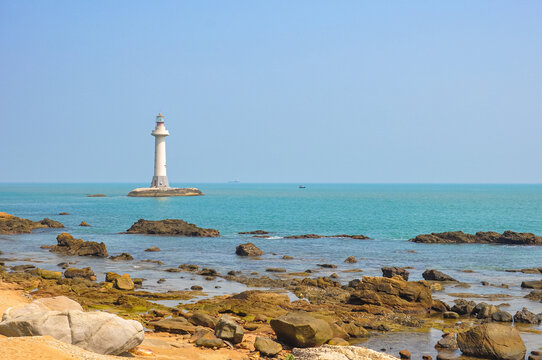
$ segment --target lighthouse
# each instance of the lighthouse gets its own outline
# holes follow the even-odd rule
[[[169,188],[169,184],[168,179],[166,172],[166,144],[165,140],[168,135],[169,137],[169,131],[165,128],[164,121],[164,117],[160,112],[156,118],[156,126],[151,135],[155,137],[155,147],[154,170],[154,175],[152,179],[151,186],[153,188]]]
[[[152,179],[151,186],[147,188],[137,188],[129,192],[127,196],[134,197],[171,197],[194,196],[199,196],[204,195],[199,189],[191,187],[192,188],[173,188],[169,186],[169,183],[166,170],[166,149],[165,138],[169,135],[169,131],[165,128],[163,115],[160,112],[156,118],[156,124],[155,129],[150,133],[155,139],[154,175]]]

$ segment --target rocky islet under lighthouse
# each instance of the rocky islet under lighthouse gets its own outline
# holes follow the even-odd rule
[[[156,197],[179,196],[191,196],[204,195],[201,191],[195,188],[174,188],[170,187],[167,175],[166,160],[166,149],[165,138],[169,135],[169,131],[165,128],[164,117],[160,112],[156,118],[156,126],[151,135],[155,137],[155,148],[154,171],[154,175],[151,183],[151,187],[147,188],[138,188],[131,191],[127,196],[140,197]]]

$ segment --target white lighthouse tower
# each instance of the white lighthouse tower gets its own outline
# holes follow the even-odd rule
[[[166,172],[166,145],[165,140],[166,136],[169,136],[169,131],[165,129],[164,121],[164,117],[160,112],[156,118],[156,126],[151,135],[155,137],[155,152],[154,171],[154,175],[152,179],[151,187],[165,188],[169,188],[169,184],[168,179]]]
[[[160,113],[156,118],[156,126],[151,135],[155,137],[154,175],[151,183],[151,187],[147,188],[137,188],[131,191],[127,196],[134,197],[159,197],[182,196],[197,196],[204,195],[198,188],[173,188],[169,186],[169,183],[166,170],[166,149],[165,138],[169,135],[169,131],[165,128],[164,121],[164,116]]]

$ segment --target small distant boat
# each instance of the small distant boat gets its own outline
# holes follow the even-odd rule
[[[307,187],[303,185],[299,185],[300,190],[301,189],[305,189]]]

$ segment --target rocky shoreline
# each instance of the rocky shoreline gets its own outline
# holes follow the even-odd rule
[[[537,236],[531,233],[519,233],[511,231],[506,231],[500,235],[500,233],[491,231],[487,232],[478,232],[475,234],[467,234],[460,231],[456,231],[450,232],[425,234],[419,235],[408,241],[420,243],[466,244],[489,244],[512,245],[542,245],[542,236]]]
[[[441,359],[457,357],[458,349],[465,354],[501,359],[521,359],[529,351],[538,351],[524,346],[521,334],[526,331],[542,336],[542,332],[533,328],[542,321],[542,315],[524,309],[511,313],[494,305],[457,298],[447,304],[433,295],[444,287],[462,285],[456,279],[436,269],[426,269],[422,281],[409,281],[409,270],[404,267],[382,267],[382,276],[362,276],[346,283],[338,282],[336,274],[317,276],[311,271],[292,273],[285,268],[269,268],[267,276],[260,276],[238,269],[222,274],[210,267],[204,268],[190,263],[165,269],[169,274],[177,272],[200,277],[210,281],[218,278],[252,287],[261,287],[269,290],[248,290],[235,294],[199,299],[206,294],[196,285],[192,289],[166,292],[150,292],[144,279],[109,272],[99,280],[92,268],[75,268],[67,262],[59,265],[64,271],[44,270],[33,264],[10,266],[4,261],[0,263],[0,277],[3,282],[14,284],[34,299],[66,296],[82,307],[80,311],[102,310],[128,320],[135,320],[156,334],[165,333],[183,337],[189,346],[219,352],[229,349],[243,354],[247,359],[262,356],[284,359],[291,354],[297,359],[327,359],[326,354],[356,354],[357,348],[348,347],[378,334],[402,332],[422,332],[437,328],[444,335],[435,345]],[[75,238],[66,232],[57,236],[57,244],[43,247],[62,256],[77,256],[102,258],[106,261],[137,261],[129,253],[109,257],[105,244]],[[175,219],[152,221],[140,219],[126,232],[139,234],[214,237],[221,236],[217,230],[203,228]],[[239,256],[256,260],[265,253],[252,243],[244,243],[231,251]],[[528,296],[529,301],[542,302],[542,281],[534,280],[520,285],[533,290]],[[395,357],[409,358],[411,349],[393,349]],[[320,262],[319,267],[333,271],[338,266]],[[164,305],[163,300],[177,300],[178,306]],[[376,359],[390,359],[389,355],[375,352]],[[352,256],[340,262],[356,263],[357,259]],[[244,235],[265,235],[263,229]],[[333,235],[356,239],[359,235]],[[310,236],[293,236],[297,239],[310,239]],[[146,250],[152,252],[161,251],[155,247]],[[508,344],[499,345],[504,337]],[[134,345],[134,351],[145,349]],[[0,335],[5,324],[0,322]],[[296,296],[292,299],[285,291]]]

